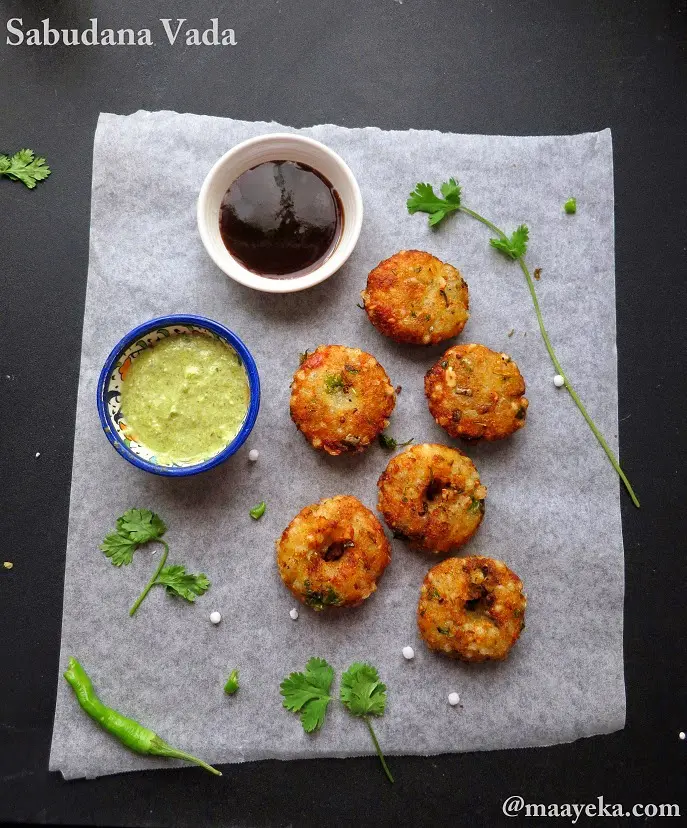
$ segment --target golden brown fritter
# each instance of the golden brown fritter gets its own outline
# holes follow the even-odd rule
[[[413,548],[440,553],[454,552],[473,535],[481,523],[485,509],[486,488],[481,484],[476,468],[469,458],[456,449],[436,444],[420,444],[409,448],[392,458],[378,482],[379,496],[378,507],[395,536],[408,540]]]
[[[467,662],[476,662],[505,659],[525,626],[524,618],[527,601],[521,580],[503,562],[485,557],[467,557],[463,558],[448,558],[430,570],[425,578],[421,589],[417,615],[420,634],[430,649]]]
[[[391,559],[391,547],[379,522],[372,512],[352,496],[339,495],[304,508],[291,522],[277,542],[277,562],[282,580],[298,600],[317,611],[329,606],[357,606],[376,590],[376,583]]]
[[[506,354],[495,352],[480,344],[467,344],[450,347],[425,376],[425,391],[430,411],[436,422],[452,436],[474,441],[483,439],[489,441],[505,438],[525,425],[528,401],[524,396],[525,382],[515,362]]]
[[[385,371],[373,356],[359,349],[336,345],[322,345],[306,357],[295,374],[291,390],[290,411],[295,424],[313,446],[333,455],[364,450],[389,423],[389,418],[395,405],[395,391]]]
[[[366,311],[371,322],[380,332],[398,342],[416,344],[435,344],[458,335],[463,329],[469,317],[468,286],[456,268],[423,251],[409,250],[400,252],[383,261],[369,273],[366,289],[361,294]]]

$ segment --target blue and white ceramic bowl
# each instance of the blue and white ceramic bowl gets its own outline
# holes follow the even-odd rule
[[[106,361],[100,375],[97,392],[97,407],[103,429],[112,446],[127,460],[138,468],[160,475],[179,477],[196,474],[217,466],[237,451],[248,437],[254,425],[260,405],[260,383],[256,363],[243,341],[233,332],[219,323],[204,317],[192,315],[171,315],[153,319],[133,329],[113,349]],[[188,464],[162,464],[151,450],[136,441],[135,436],[128,428],[121,409],[121,386],[128,369],[139,353],[165,338],[178,335],[203,335],[223,341],[235,351],[244,366],[249,384],[250,395],[248,409],[242,426],[232,441],[218,453],[202,463]]]

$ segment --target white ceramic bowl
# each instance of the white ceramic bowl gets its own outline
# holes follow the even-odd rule
[[[342,158],[322,143],[298,134],[272,133],[247,140],[234,147],[218,160],[208,174],[200,190],[197,208],[197,219],[200,235],[207,251],[217,266],[233,279],[242,284],[261,291],[275,293],[289,293],[309,288],[325,280],[339,269],[347,260],[355,247],[361,230],[363,213],[362,197],[354,175]],[[338,244],[330,255],[313,271],[295,278],[266,278],[250,271],[231,255],[222,241],[219,224],[220,206],[227,189],[242,173],[264,162],[278,160],[299,162],[314,168],[328,180],[339,195],[343,208],[343,228]]]

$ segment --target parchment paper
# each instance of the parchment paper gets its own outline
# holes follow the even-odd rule
[[[355,659],[376,664],[389,689],[388,710],[374,725],[386,754],[426,754],[552,744],[623,728],[625,712],[622,648],[623,556],[617,476],[566,392],[557,388],[520,269],[489,248],[487,229],[465,215],[452,218],[432,233],[424,216],[408,216],[404,200],[417,181],[440,182],[452,174],[463,184],[464,202],[509,230],[524,220],[531,227],[529,262],[543,271],[537,287],[547,324],[563,365],[614,449],[617,431],[612,152],[610,132],[562,137],[498,137],[316,126],[302,131],[339,151],[358,177],[366,209],[362,234],[352,258],[339,274],[306,293],[270,296],[237,285],[216,268],[201,245],[195,222],[196,197],[207,170],[224,151],[245,138],[289,127],[167,112],[139,112],[130,116],[101,115],[95,137],[89,270],[79,385],[65,587],[60,673],[71,654],[81,659],[103,700],[149,726],[173,744],[213,762],[371,754],[368,730],[335,703],[321,732],[309,736],[281,705],[279,681],[315,654],[329,659],[339,675]],[[338,493],[351,493],[375,510],[377,479],[391,455],[376,445],[360,457],[329,458],[309,448],[288,414],[289,384],[301,351],[326,342],[359,346],[377,356],[395,384],[403,386],[389,432],[402,440],[452,442],[430,417],[423,395],[423,374],[444,349],[398,346],[376,332],[357,305],[369,269],[403,247],[425,249],[461,268],[470,288],[471,318],[459,341],[475,341],[512,354],[527,380],[528,426],[508,441],[467,449],[489,490],[485,521],[464,552],[502,558],[522,577],[528,593],[527,628],[506,662],[467,666],[429,653],[417,636],[415,613],[420,584],[433,560],[393,541],[393,558],[376,594],[357,610],[317,614],[302,606],[298,622],[288,617],[295,603],[277,574],[273,541],[302,506]],[[263,386],[262,408],[253,434],[236,456],[209,474],[178,480],[164,479],[136,470],[115,453],[101,431],[95,407],[96,378],[109,351],[128,329],[154,316],[175,312],[201,313],[226,324],[242,337],[257,359]],[[120,513],[130,506],[150,507],[165,518],[172,561],[209,574],[213,588],[192,607],[155,588],[132,620],[126,612],[153,570],[158,552],[140,551],[130,567],[113,568],[97,547]],[[50,767],[73,779],[171,764],[130,754],[82,713],[65,680],[59,678]],[[221,690],[232,667],[241,669],[241,689],[231,700]],[[249,518],[248,509],[264,498],[268,511],[258,523]],[[561,204],[576,195],[578,215],[565,216]],[[405,662],[400,651],[408,643],[416,649],[415,661]],[[460,692],[462,708],[447,705],[448,692]],[[224,616],[218,628],[207,620],[215,608]],[[251,447],[261,451],[257,464],[247,461]]]

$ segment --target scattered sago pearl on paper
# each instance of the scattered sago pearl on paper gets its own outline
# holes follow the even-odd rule
[[[554,385],[559,388],[563,386],[565,383],[564,377],[560,374],[556,374],[553,379]]]
[[[681,731],[679,734],[679,739],[681,740],[685,740],[687,737],[685,733],[686,732]]]
[[[295,621],[299,618],[299,613],[297,609],[296,608],[292,608],[289,613],[291,619]]]
[[[450,706],[454,706],[458,705],[460,701],[460,697],[458,693],[457,692],[453,692],[448,695],[448,699]]]
[[[402,652],[403,656],[407,661],[413,659],[415,654],[413,648],[410,646],[404,646]]]
[[[211,623],[216,625],[220,623],[222,619],[221,614],[217,611],[213,611],[210,615],[210,619]]]
[[[256,449],[251,449],[249,452],[248,456],[250,461],[252,462],[256,462],[258,460],[259,456],[259,451]]]

